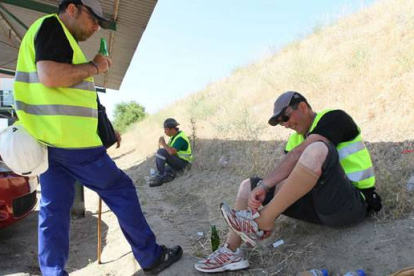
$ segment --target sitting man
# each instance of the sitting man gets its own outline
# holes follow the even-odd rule
[[[253,247],[258,241],[270,235],[276,218],[281,214],[307,222],[334,227],[340,227],[357,223],[363,220],[367,212],[381,210],[380,198],[375,192],[375,177],[370,155],[362,140],[359,128],[348,114],[341,110],[326,110],[316,114],[302,95],[293,91],[288,91],[279,96],[274,105],[274,113],[268,123],[273,126],[280,125],[295,131],[289,138],[286,148],[286,155],[280,164],[263,179],[255,178],[244,180],[240,185],[234,211],[226,203],[221,204],[221,212],[227,224],[231,228],[226,243],[214,252],[206,259],[195,264],[195,269],[202,272],[214,272],[243,269],[249,267],[249,263],[244,257],[239,247],[242,241]]]
[[[169,118],[164,121],[164,132],[167,136],[171,137],[167,145],[163,136],[159,138],[159,146],[161,147],[156,154],[156,164],[158,172],[150,181],[149,186],[153,187],[158,186],[171,181],[175,178],[177,172],[182,172],[192,161],[192,153],[190,141],[183,131],[180,131],[178,127],[179,123],[173,118]]]

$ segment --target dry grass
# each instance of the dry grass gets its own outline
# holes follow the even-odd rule
[[[414,157],[413,153],[403,153],[407,148],[411,149],[414,145],[412,141],[406,141],[398,144],[392,143],[388,143],[373,145],[369,147],[373,155],[376,168],[377,182],[377,189],[382,197],[384,208],[384,210],[378,214],[378,219],[395,219],[402,218],[412,210],[413,200],[413,196],[406,189],[406,184],[411,174],[414,173],[413,167]]]
[[[141,122],[126,134],[124,150],[135,153],[133,159],[145,159],[156,151],[158,137],[162,132],[162,121],[168,117],[175,117],[181,124],[181,128],[191,136],[195,150],[195,160],[190,174],[204,175],[205,181],[185,186],[185,195],[200,195],[204,190],[209,191],[203,198],[189,196],[187,201],[181,201],[183,191],[172,187],[168,200],[190,210],[202,202],[207,211],[209,223],[224,227],[218,213],[217,206],[221,201],[233,202],[240,180],[255,175],[263,175],[273,168],[283,157],[283,149],[290,131],[280,128],[268,127],[267,121],[271,114],[275,98],[282,92],[288,90],[298,90],[306,96],[314,109],[337,108],[346,110],[363,130],[363,136],[372,155],[377,177],[377,189],[383,200],[384,209],[375,218],[380,222],[402,218],[413,209],[413,196],[404,191],[405,183],[414,171],[414,153],[402,153],[408,149],[414,149],[414,113],[412,109],[414,102],[414,0],[388,0],[378,2],[372,6],[339,20],[336,24],[324,27],[318,26],[312,34],[283,48],[272,56],[243,68],[239,68],[230,76],[183,100],[177,102]],[[300,259],[315,250],[315,245],[309,244],[300,252],[289,251],[287,246],[282,253],[264,249],[249,251],[250,258],[258,263],[248,274],[261,275],[256,267],[263,267],[272,275],[289,269],[289,260]],[[194,241],[194,255],[205,256],[210,251],[207,239]],[[262,254],[269,254],[280,263],[280,267],[268,267],[269,255],[264,259]]]

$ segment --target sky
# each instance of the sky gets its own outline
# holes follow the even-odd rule
[[[99,95],[111,118],[116,103],[134,101],[144,106],[147,112],[152,114],[172,103],[205,88],[208,84],[230,76],[233,70],[247,65],[275,53],[284,46],[293,41],[306,37],[315,27],[324,26],[335,21],[339,17],[349,14],[373,3],[373,0],[258,0],[159,0],[139,44],[119,91],[108,90],[106,95]]]

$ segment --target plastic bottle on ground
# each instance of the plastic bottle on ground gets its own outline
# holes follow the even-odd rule
[[[300,272],[296,275],[298,276],[328,276],[328,271],[325,269],[320,270],[318,269],[313,269],[311,270]]]
[[[410,193],[414,192],[414,174],[412,175],[411,176],[407,182],[406,186],[406,190]]]
[[[365,274],[364,270],[360,270],[362,269],[355,271],[351,271],[344,274],[344,276],[365,276]]]

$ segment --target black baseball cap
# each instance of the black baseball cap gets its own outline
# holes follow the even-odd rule
[[[180,124],[173,118],[169,118],[165,120],[163,124],[164,128],[174,128],[178,126]]]
[[[99,0],[60,0],[59,2],[59,6],[63,4],[63,3],[67,3],[80,4],[85,6],[89,9],[92,14],[98,21],[101,28],[105,29],[109,29],[111,24],[111,21],[103,16],[102,8],[100,3]]]
[[[273,126],[274,126],[278,125],[283,111],[289,106],[292,106],[301,102],[305,102],[308,104],[306,98],[299,93],[295,91],[289,91],[285,92],[277,98],[274,104],[274,108],[272,117],[269,119],[268,123]]]

